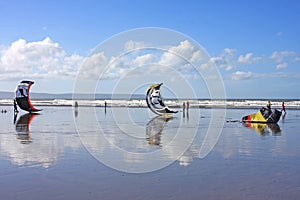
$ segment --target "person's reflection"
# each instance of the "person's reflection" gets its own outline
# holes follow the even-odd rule
[[[276,123],[267,123],[269,124],[263,123],[246,123],[248,122],[244,123],[243,122],[244,126],[245,126],[252,129],[255,129],[260,135],[265,136],[271,133],[272,134],[275,136],[277,136],[281,135],[281,131],[280,126]]]
[[[157,116],[153,118],[147,123],[146,130],[146,137],[148,144],[153,145],[161,145],[161,138],[162,132],[164,128],[166,123],[171,120],[172,120],[172,117],[158,116]]]
[[[77,101],[75,101],[74,110],[74,115],[76,119],[78,116],[78,108],[79,106]]]
[[[30,135],[30,127],[29,129],[30,124],[34,117],[38,115],[39,114],[28,113],[23,115],[17,120],[15,127],[17,134],[17,139],[21,140],[21,143],[24,144],[28,144],[32,142]]]
[[[285,119],[286,113],[287,112],[284,112],[284,114],[282,116],[282,122],[283,124]]]

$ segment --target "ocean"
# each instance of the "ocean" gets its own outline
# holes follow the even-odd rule
[[[40,106],[74,106],[76,101],[79,106],[96,107],[104,107],[106,101],[107,106],[118,107],[147,107],[147,104],[144,98],[133,99],[129,98],[113,99],[108,98],[106,99],[75,99],[77,100],[69,99],[32,99],[31,101],[33,105]],[[183,103],[189,102],[191,108],[219,108],[217,107],[225,108],[260,108],[267,105],[268,99],[258,100],[260,99],[231,99],[223,100],[201,99],[165,99],[165,104],[171,107],[182,107]],[[281,105],[284,100],[287,109],[300,109],[300,99],[271,99],[272,107],[279,109],[281,109]],[[13,105],[13,99],[0,99],[0,106],[6,106]]]

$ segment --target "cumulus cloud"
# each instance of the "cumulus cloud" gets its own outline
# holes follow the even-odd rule
[[[211,61],[215,63],[218,67],[223,68],[227,71],[231,70],[237,67],[236,64],[235,55],[237,51],[236,49],[226,48],[221,52],[221,54],[217,56],[211,58]]]
[[[280,70],[288,67],[290,62],[299,62],[300,58],[294,51],[275,51],[268,57],[261,56],[261,57],[256,56],[251,52],[244,54],[238,54],[236,49],[226,48],[218,55],[209,59],[205,52],[200,50],[191,42],[187,40],[182,41],[173,46],[165,47],[165,51],[145,48],[144,42],[131,40],[124,43],[124,51],[132,51],[128,54],[124,54],[120,57],[107,56],[104,52],[98,52],[86,58],[76,54],[68,55],[60,45],[48,37],[40,41],[28,42],[22,38],[14,42],[9,47],[1,46],[0,55],[0,80],[19,79],[24,77],[37,78],[51,78],[74,79],[80,68],[80,77],[86,79],[114,79],[120,77],[134,69],[142,68],[134,72],[143,75],[151,74],[155,72],[160,73],[164,70],[172,72],[176,71],[186,75],[194,71],[194,67],[188,62],[196,63],[199,68],[202,72],[211,70],[214,64],[228,71],[247,65],[253,64],[257,62],[273,61],[276,65],[276,69]],[[240,70],[231,74],[232,80],[242,80],[263,77],[267,75],[258,74],[253,72]]]
[[[180,42],[176,45],[167,47],[164,50],[160,49],[154,49],[144,48],[144,43],[131,40],[124,44],[124,50],[131,52],[120,55],[115,55],[119,57],[108,57],[102,52],[94,54],[87,58],[80,70],[80,77],[87,79],[115,79],[124,75],[128,76],[132,75],[137,76],[138,74],[142,75],[153,74],[155,73],[159,75],[168,74],[163,72],[167,72],[174,73],[174,71],[180,72],[182,74],[187,74],[194,70],[193,66],[188,62],[192,62],[200,66],[208,59],[207,56],[190,42],[186,40]]]
[[[178,67],[186,65],[188,61],[197,63],[201,62],[204,58],[205,57],[202,52],[199,51],[192,43],[187,40],[185,40],[181,42],[176,46],[172,46],[167,49],[167,51],[163,53],[158,64],[171,66],[179,68]]]
[[[239,63],[250,64],[254,63],[262,59],[260,58],[262,57],[253,57],[253,53],[248,53],[244,55],[240,55],[238,58],[238,61]]]
[[[288,61],[292,61],[296,59],[297,58],[297,54],[295,52],[291,51],[276,51],[272,53],[272,54],[269,58],[274,61],[277,65],[276,64],[276,69],[283,69],[288,67]]]
[[[137,57],[133,60],[133,64],[137,66],[142,66],[146,64],[149,64],[155,62],[155,56],[152,54],[144,54],[146,55],[142,55]]]
[[[237,81],[241,80],[245,80],[250,79],[254,77],[254,74],[251,72],[250,71],[246,72],[241,71],[237,71],[232,74],[232,79]]]
[[[270,57],[270,59],[274,60],[277,63],[279,63],[283,61],[285,57],[289,57],[297,55],[296,54],[296,53],[292,51],[275,51],[275,53],[274,51]]]
[[[262,56],[256,56],[251,52],[249,52],[245,54],[237,54],[237,50],[228,48],[225,48],[220,54],[211,58],[211,61],[215,63],[219,68],[222,68],[228,71],[238,68],[240,68],[246,65],[250,68],[252,64],[255,64],[259,63],[263,65],[272,61],[276,64],[276,69],[283,69],[288,67],[290,63],[295,62],[299,62],[300,60],[300,59],[296,52],[292,51],[275,51],[269,56],[260,55]]]
[[[99,78],[99,77],[101,73],[105,68],[109,62],[108,63],[109,59],[105,56],[104,52],[100,52],[92,55],[85,59],[85,60],[80,69],[80,71],[78,75],[78,78],[85,79],[94,79],[92,80]],[[113,61],[113,58],[112,59]]]
[[[288,65],[285,61],[284,63],[280,63],[276,65],[276,69],[283,69],[288,67]]]
[[[83,59],[82,57],[76,54],[69,56],[66,53],[60,46],[58,43],[54,42],[48,37],[43,40],[34,42],[28,42],[24,39],[20,39],[14,42],[8,47],[4,48],[1,52],[0,63],[0,72],[1,70],[0,80],[9,79],[13,77],[28,77],[49,78],[54,76],[57,77],[69,78],[74,76],[77,70]]]
[[[126,51],[130,51],[136,49],[140,49],[144,47],[145,46],[143,42],[136,41],[130,40],[126,42],[124,46],[124,50]]]
[[[300,78],[300,74],[298,73],[284,73],[280,72],[268,73],[256,73],[248,71],[237,71],[231,74],[231,79],[237,81],[253,79],[264,78],[291,78],[298,79]]]

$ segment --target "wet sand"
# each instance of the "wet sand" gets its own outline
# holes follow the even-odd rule
[[[26,112],[20,112],[14,121],[13,111],[11,107],[1,106],[9,112],[0,115],[0,123],[1,127],[0,136],[0,189],[1,199],[185,199],[299,199],[300,193],[300,176],[299,171],[300,157],[299,110],[289,110],[283,121],[278,121],[278,126],[246,127],[240,122],[225,122],[239,120],[243,116],[257,111],[253,109],[227,109],[225,120],[219,118],[212,123],[211,109],[190,109],[188,114],[179,113],[172,119],[161,119],[149,114],[147,108],[125,108],[105,109],[101,107],[93,108],[92,115],[90,108],[83,108],[79,107],[77,111],[72,107],[46,107],[40,115],[32,116],[24,115]],[[207,136],[207,131],[211,128],[214,137]],[[224,126],[219,134],[213,130],[218,130],[224,122]],[[131,170],[139,173],[127,173]],[[98,123],[94,122],[91,118],[95,118]],[[179,135],[177,140],[174,135]],[[126,117],[129,112],[130,118]]]

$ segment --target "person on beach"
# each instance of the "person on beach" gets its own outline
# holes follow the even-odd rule
[[[268,109],[271,109],[271,103],[272,102],[268,101],[267,106]]]
[[[183,112],[184,112],[186,107],[185,102],[183,102]]]
[[[286,112],[284,101],[282,101],[282,110],[280,111],[284,111],[285,114]]]

